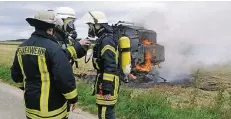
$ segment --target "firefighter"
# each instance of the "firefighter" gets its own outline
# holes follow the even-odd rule
[[[27,18],[26,20],[31,26],[35,27],[35,30],[32,34],[30,38],[19,45],[16,52],[13,63],[11,67],[11,76],[14,82],[16,82],[21,89],[24,90],[24,99],[26,115],[28,119],[66,119],[68,118],[67,103],[71,105],[73,111],[78,98],[76,84],[72,69],[70,64],[63,50],[57,43],[53,36],[55,26],[57,22],[54,11],[40,11],[35,14],[34,18]]]
[[[79,42],[75,40],[77,37],[77,32],[75,31],[75,27],[74,23],[76,19],[75,15],[75,11],[72,8],[68,7],[60,7],[55,10],[57,17],[61,19],[63,23],[64,24],[56,25],[55,30],[54,36],[62,48],[66,50],[69,53],[67,54],[72,54],[67,56],[69,57],[67,58],[72,59],[76,61],[78,57],[79,58],[83,57],[86,53],[86,52],[82,46],[85,46],[90,44],[90,41],[84,39],[79,41]]]
[[[54,36],[58,43],[64,50],[67,57],[71,64],[72,65],[73,65],[75,61],[76,65],[77,68],[78,66],[77,58],[79,58],[83,57],[86,53],[84,46],[88,46],[90,43],[90,41],[84,39],[79,41],[79,42],[74,40],[77,38],[77,32],[75,31],[75,27],[74,23],[76,19],[75,15],[75,11],[72,8],[68,7],[60,7],[55,10],[56,16],[58,19],[60,23],[55,26],[55,29]],[[70,109],[69,105],[67,105],[67,106],[67,110],[69,113]]]
[[[114,107],[117,101],[119,86],[120,82],[119,77],[118,59],[118,55],[117,51],[118,43],[113,34],[113,30],[111,26],[109,25],[105,15],[103,12],[99,11],[90,11],[84,15],[83,19],[87,20],[86,21],[85,23],[89,26],[88,35],[88,37],[97,37],[96,43],[93,49],[93,67],[97,70],[97,74],[95,82],[94,94],[96,97],[96,103],[98,107],[98,118],[101,119],[113,119],[115,118]]]

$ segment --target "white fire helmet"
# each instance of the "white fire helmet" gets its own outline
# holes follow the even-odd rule
[[[60,7],[55,10],[55,11],[57,15],[57,17],[58,17],[63,20],[64,31],[70,32],[74,30],[75,30],[75,26],[74,23],[76,19],[75,13],[74,9],[73,9],[69,7]]]
[[[49,11],[41,11],[37,12],[34,16],[34,18],[28,18],[25,20],[29,22],[28,23],[32,26],[36,26],[41,27],[38,25],[44,24],[44,23],[48,25],[55,25],[53,26],[58,25],[62,25],[63,23],[64,22],[60,22],[59,18],[57,18],[55,12],[51,10],[47,10]]]
[[[90,11],[83,16],[84,23],[89,24],[89,23],[93,24],[100,23],[108,23],[108,21],[105,14],[103,12],[99,11]]]
[[[70,18],[76,19],[75,13],[74,9],[73,9],[69,7],[60,7],[55,10],[55,11],[58,16],[63,19]]]

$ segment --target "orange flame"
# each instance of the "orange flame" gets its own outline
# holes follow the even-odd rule
[[[151,63],[151,53],[149,52],[145,52],[145,60],[144,64],[137,64],[136,67],[137,70],[142,71],[149,72],[151,69],[152,68]],[[146,45],[150,45],[153,43],[151,41],[147,40],[142,40],[142,44]]]
[[[151,41],[147,40],[142,40],[142,44],[147,45],[151,45],[153,43]]]

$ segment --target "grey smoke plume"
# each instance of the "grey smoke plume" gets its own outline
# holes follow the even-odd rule
[[[133,17],[133,21],[139,21],[139,23],[143,24],[146,28],[154,30],[157,32],[157,43],[165,46],[165,54],[166,60],[161,66],[163,67],[158,71],[160,71],[160,75],[171,81],[177,79],[177,75],[183,75],[192,73],[192,70],[203,67],[212,67],[215,65],[225,65],[230,63],[231,59],[231,2],[169,2],[165,4],[164,9],[153,10],[151,9],[142,11],[141,10],[139,14],[143,17]]]

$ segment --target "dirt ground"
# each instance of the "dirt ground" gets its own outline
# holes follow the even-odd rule
[[[24,119],[26,118],[25,115],[23,101],[23,91],[20,90],[16,88],[3,83],[0,83],[0,116],[1,114],[0,119]],[[80,109],[76,109],[74,112],[70,113],[70,115],[69,119],[96,119],[96,116],[83,111]]]

